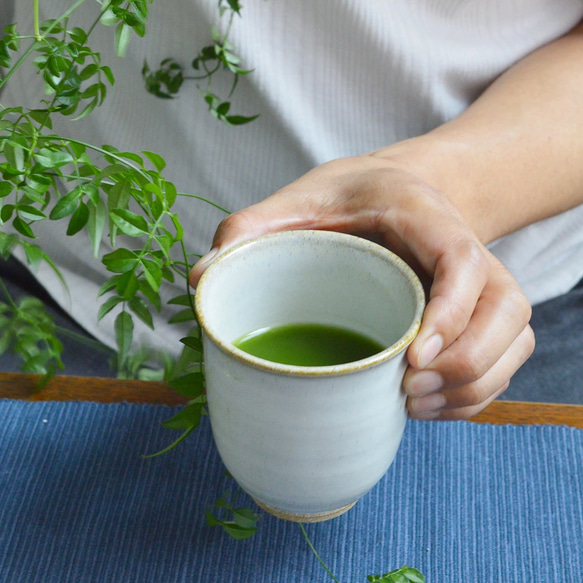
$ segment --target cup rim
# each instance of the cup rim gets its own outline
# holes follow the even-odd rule
[[[420,326],[425,304],[425,294],[419,278],[408,264],[393,252],[376,243],[354,235],[333,231],[307,229],[303,230],[294,229],[267,234],[240,243],[217,256],[202,275],[195,292],[195,310],[199,326],[214,344],[224,352],[254,368],[277,374],[312,377],[317,376],[335,376],[355,373],[363,369],[375,367],[393,358],[408,347],[416,336]],[[382,351],[364,359],[338,365],[318,366],[303,366],[284,364],[266,360],[252,355],[242,350],[218,337],[209,326],[202,311],[201,304],[206,282],[212,277],[213,271],[218,270],[225,260],[247,248],[261,244],[265,241],[281,238],[300,237],[320,237],[348,244],[354,248],[368,251],[396,266],[406,278],[415,294],[416,306],[410,326],[396,342]]]

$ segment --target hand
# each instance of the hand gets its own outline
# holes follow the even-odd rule
[[[409,415],[422,419],[464,419],[476,414],[505,390],[511,377],[530,355],[534,347],[534,335],[528,323],[531,311],[529,303],[508,271],[486,248],[448,198],[398,159],[373,154],[338,160],[322,165],[263,201],[229,216],[220,224],[215,236],[212,250],[197,263],[191,271],[190,282],[195,287],[204,270],[218,254],[243,241],[272,232],[293,229],[323,229],[352,233],[377,241],[395,252],[411,265],[424,280],[431,282],[428,301],[420,330],[407,352],[409,364],[402,384],[408,397]]]

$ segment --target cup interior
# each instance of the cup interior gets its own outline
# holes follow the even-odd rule
[[[373,339],[386,348],[381,354],[386,359],[409,344],[419,327],[424,303],[422,286],[413,271],[398,257],[383,247],[363,239],[335,232],[315,231],[288,231],[263,237],[243,244],[221,255],[207,270],[200,281],[196,295],[196,309],[202,328],[218,346],[230,352],[243,353],[231,344],[247,333],[268,327],[304,323],[311,323],[345,327]],[[240,357],[260,360],[242,353]]]

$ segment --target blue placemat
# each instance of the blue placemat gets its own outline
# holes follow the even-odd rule
[[[238,542],[205,525],[204,512],[230,484],[212,443],[207,419],[197,434],[167,456],[146,460],[139,456],[167,445],[176,434],[161,427],[159,421],[172,415],[176,408],[125,404],[61,403],[34,403],[0,400],[0,582],[5,583],[158,583],[205,582],[268,583],[275,582],[320,583],[331,581],[310,553],[297,526],[264,515],[256,538]],[[367,574],[384,572],[407,563],[420,569],[431,583],[478,582],[580,582],[583,577],[583,431],[564,427],[526,427],[409,421],[397,458],[382,482],[347,514],[330,522],[306,526],[315,546],[341,583],[365,583]]]

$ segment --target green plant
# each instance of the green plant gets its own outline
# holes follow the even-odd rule
[[[241,5],[238,0],[219,0],[219,11],[221,17],[228,12],[228,23],[226,33],[222,36],[215,27],[212,27],[212,44],[203,47],[191,63],[191,67],[195,72],[188,76],[183,65],[171,58],[164,59],[157,70],[152,71],[146,61],[143,66],[142,73],[147,91],[160,98],[171,99],[178,93],[185,81],[206,82],[198,85],[200,93],[207,104],[211,114],[227,125],[242,125],[255,120],[258,116],[244,116],[231,113],[231,102],[227,101],[234,93],[240,76],[249,74],[253,71],[241,68],[241,59],[236,55],[235,48],[228,39],[235,15],[240,16]],[[212,91],[212,80],[215,74],[222,70],[232,74],[233,80],[228,95],[225,100]]]
[[[103,0],[101,13],[87,29],[70,26],[70,17],[86,0],[77,0],[58,17],[40,23],[38,0],[31,0],[34,16],[34,30],[21,34],[16,23],[6,27],[0,45],[1,90],[17,71],[31,61],[44,85],[46,97],[33,108],[0,105],[0,257],[7,258],[19,246],[33,269],[44,260],[67,286],[57,266],[45,252],[35,233],[38,223],[49,221],[69,236],[85,231],[97,261],[100,242],[106,234],[114,251],[100,258],[110,276],[100,289],[99,320],[116,309],[114,326],[117,348],[115,359],[119,377],[165,378],[173,389],[190,400],[178,414],[163,422],[168,429],[180,431],[181,435],[158,455],[171,449],[194,431],[206,413],[200,332],[196,323],[188,277],[192,253],[184,246],[184,229],[173,206],[178,197],[191,197],[213,205],[213,201],[180,191],[164,175],[165,159],[154,151],[124,152],[111,145],[96,145],[53,132],[55,115],[80,120],[102,105],[115,81],[112,70],[88,44],[96,26],[112,26],[116,53],[122,57],[133,34],[142,37],[146,34],[150,0]],[[235,16],[240,15],[241,6],[238,0],[218,0],[219,16],[228,16],[227,34],[212,31],[212,43],[202,49],[192,62],[193,75],[187,75],[182,64],[166,58],[154,72],[145,62],[142,71],[146,90],[160,98],[171,99],[186,81],[195,81],[212,115],[223,123],[234,126],[251,122],[257,117],[232,114],[230,98],[241,75],[248,75],[228,38]],[[30,297],[14,303],[0,279],[0,354],[11,348],[23,359],[23,371],[42,374],[45,382],[62,367],[60,331],[39,300]],[[184,293],[167,302],[177,308],[169,323],[192,322],[191,333],[181,340],[184,349],[178,361],[133,346],[134,318],[154,328],[152,313],[162,309],[161,288],[178,278],[184,281]],[[218,500],[215,510],[207,512],[208,525],[221,527],[233,538],[248,538],[255,533],[258,516],[250,509],[236,506],[236,501],[227,494]],[[234,78],[228,95],[223,99],[212,91],[212,78],[221,70]],[[369,581],[423,581],[402,569],[390,575],[369,577]],[[161,363],[161,371],[151,371],[142,365],[156,356]],[[307,542],[320,561],[302,525]]]

